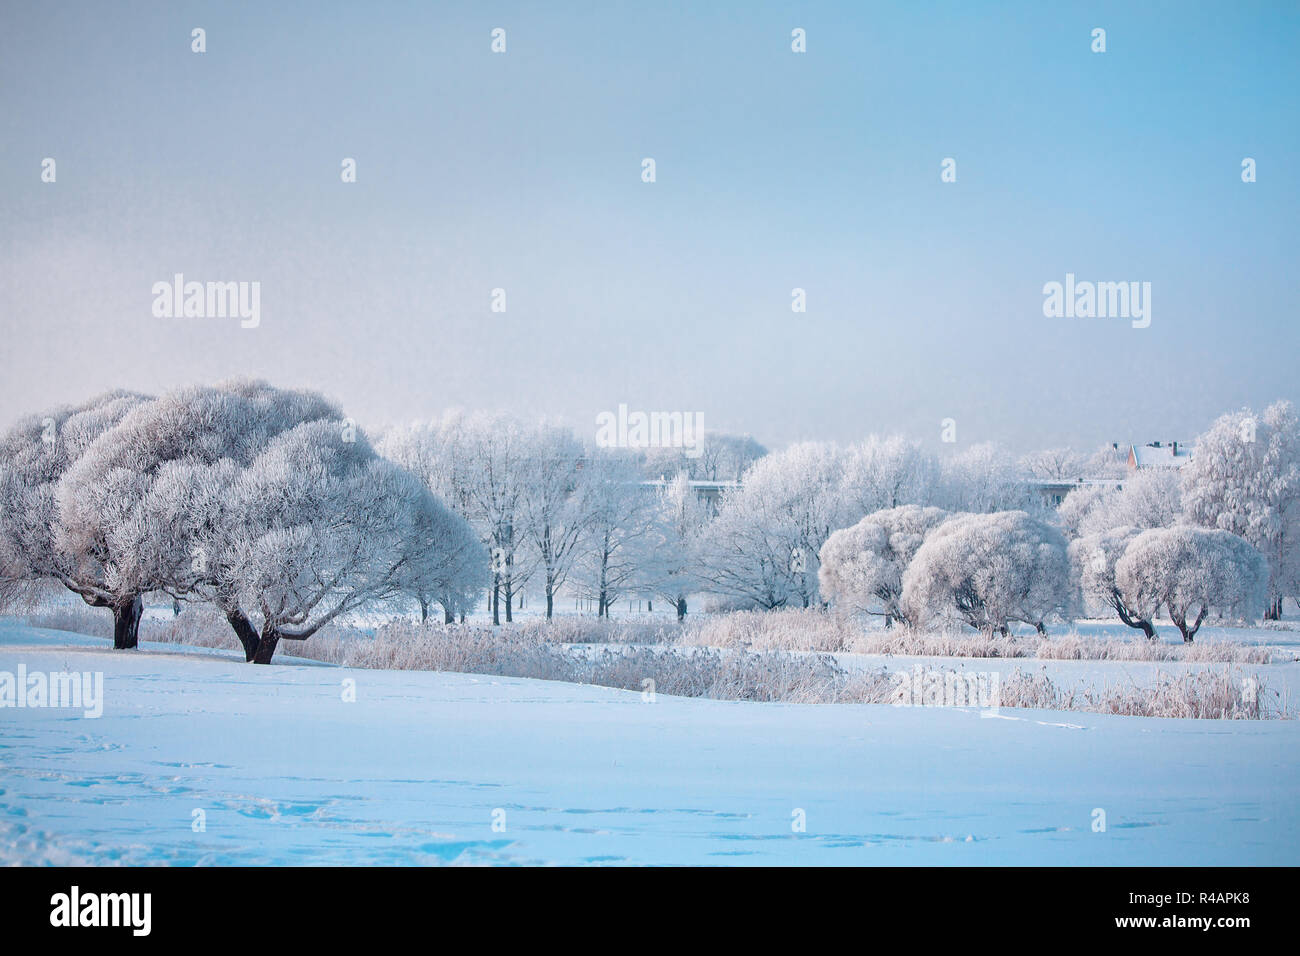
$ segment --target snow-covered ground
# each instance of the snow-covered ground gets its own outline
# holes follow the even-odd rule
[[[148,644],[135,653],[105,650],[103,640],[0,622],[0,671],[103,671],[104,716],[88,720],[78,710],[0,709],[0,862],[162,863],[963,864],[1297,864],[1300,849],[1300,721],[1161,720],[1066,713],[869,706],[765,704],[694,700],[540,681],[422,672],[353,671],[284,658],[278,666],[255,668],[229,653]],[[1097,809],[1105,812],[1105,832],[1094,832]],[[348,680],[355,681],[355,703],[344,700]],[[807,830],[794,832],[800,810]],[[195,833],[196,810],[206,827]]]

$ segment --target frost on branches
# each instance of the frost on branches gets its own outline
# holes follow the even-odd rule
[[[957,619],[984,633],[1007,633],[1010,621],[1029,623],[1045,634],[1045,621],[1054,616],[1066,616],[1070,608],[1070,578],[1065,539],[1057,529],[1018,510],[988,514],[961,514],[938,526],[926,539],[903,576],[901,607],[910,620]]]

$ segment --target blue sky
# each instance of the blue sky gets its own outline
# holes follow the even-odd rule
[[[115,386],[149,391],[244,373],[327,392],[364,423],[426,417],[452,404],[558,417],[593,433],[596,413],[619,407],[702,412],[707,427],[749,432],[773,447],[801,438],[849,439],[898,430],[937,444],[940,419],[955,418],[960,444],[996,439],[1016,448],[1192,437],[1224,410],[1300,396],[1297,232],[1300,215],[1300,5],[1294,3],[522,4],[480,3],[341,4],[53,3],[0,11],[0,307],[5,357],[0,420]],[[245,331],[230,319],[155,319],[150,287],[180,271],[189,279],[261,281],[262,325]],[[1152,326],[1137,330],[1121,319],[1045,319],[1041,287],[1070,271],[1081,279],[1152,282]],[[358,160],[358,182],[340,183],[342,158]],[[791,288],[807,289],[808,312],[790,312]],[[190,52],[190,29],[207,30],[207,53]],[[790,52],[792,28],[807,30],[807,54]],[[490,53],[492,28],[507,30],[507,53]],[[57,183],[40,182],[42,158],[57,159]],[[957,159],[957,183],[939,182],[944,157]],[[1092,28],[1107,30],[1107,53],[1090,52]],[[1240,162],[1257,160],[1258,182],[1241,183]],[[495,287],[507,289],[507,313],[488,308]],[[657,182],[640,181],[642,158],[656,159]]]

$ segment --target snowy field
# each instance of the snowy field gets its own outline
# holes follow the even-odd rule
[[[108,652],[100,639],[0,623],[0,671],[103,671],[105,702],[101,719],[57,709],[0,709],[0,860],[6,863],[257,864],[1030,864],[1085,865],[1295,864],[1300,861],[1300,721],[1163,720],[1017,710],[990,717],[977,710],[722,702],[661,696],[647,704],[639,693],[538,681],[423,672],[352,671],[285,658],[274,668],[249,667],[231,653],[146,644],[137,652]],[[343,700],[346,680],[355,680],[355,703]],[[1105,832],[1093,832],[1097,809],[1105,811]],[[804,833],[791,829],[799,810],[807,820]],[[196,810],[206,827],[195,833]]]

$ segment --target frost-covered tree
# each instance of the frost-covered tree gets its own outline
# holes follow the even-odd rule
[[[391,429],[379,445],[384,455],[416,474],[434,494],[474,526],[488,552],[492,578],[490,607],[494,624],[500,624],[503,608],[506,622],[512,621],[515,602],[532,570],[524,492],[534,467],[530,457],[536,450],[533,431],[512,416],[492,413],[467,413],[454,409],[435,421]]]
[[[542,580],[547,620],[552,618],[556,593],[566,584],[578,558],[587,532],[594,517],[596,501],[601,499],[598,488],[593,485],[593,470],[588,467],[586,451],[570,429],[554,426],[539,426],[528,436],[533,449],[527,455],[528,463],[521,501],[523,522]]]
[[[444,495],[454,498],[456,491],[451,482],[451,467],[438,453],[445,450],[439,429],[416,426],[390,430],[380,448],[397,453],[388,457],[416,477],[443,507],[431,509],[423,501],[413,531],[424,543],[413,542],[414,559],[401,571],[402,595],[414,598],[419,607],[421,623],[426,623],[433,605],[441,606],[444,624],[451,624],[472,612],[491,583],[489,556],[479,536],[457,509],[450,507]]]
[[[897,619],[913,625],[900,606],[903,574],[928,533],[949,517],[949,513],[939,508],[906,505],[874,512],[852,526],[835,531],[826,541],[820,552],[819,583],[823,597],[837,604],[868,613],[884,615],[887,628]]]
[[[1041,450],[1027,454],[1020,461],[1020,469],[1031,478],[1048,481],[1071,481],[1083,477],[1096,477],[1088,473],[1088,458],[1071,449],[1062,447]]]
[[[695,492],[686,473],[682,472],[657,491],[648,534],[649,538],[641,575],[644,588],[672,604],[679,620],[686,616],[689,595],[700,589],[699,564],[699,546],[709,521],[708,511]]]
[[[598,616],[609,617],[611,607],[620,595],[636,587],[639,573],[646,561],[651,538],[654,499],[651,490],[641,485],[640,472],[631,458],[614,451],[597,450],[587,462],[583,503],[588,523],[580,564],[580,592],[596,601]]]
[[[1088,457],[1083,473],[1088,477],[1095,478],[1124,479],[1128,474],[1127,460],[1128,450],[1127,446],[1121,446],[1117,444],[1104,444]]]
[[[699,480],[722,481],[735,481],[740,479],[749,466],[767,454],[767,449],[749,435],[737,435],[722,433],[706,433],[702,452],[690,476]]]
[[[1300,606],[1300,555],[1294,547],[1284,553],[1282,569],[1278,586],[1281,594],[1290,596],[1296,604]],[[1275,603],[1272,609],[1280,618],[1282,601],[1280,597]]]
[[[458,451],[465,443],[465,414],[459,410],[449,410],[440,417],[426,422],[418,421],[389,428],[375,446],[378,452],[415,475],[436,497],[468,523],[476,514],[465,464]],[[468,599],[476,591],[461,592],[449,587],[439,594],[416,583],[409,592],[419,606],[422,623],[427,621],[433,604],[442,606],[444,624],[454,623],[458,616],[461,621],[474,610],[475,602]],[[491,579],[490,562],[484,550],[484,575]],[[480,528],[481,542],[485,545],[491,538]]]
[[[1106,485],[1090,484],[1076,487],[1067,493],[1055,512],[1055,519],[1066,537],[1072,541],[1083,535],[1081,528],[1082,523],[1093,510],[1099,507],[1103,499],[1114,493],[1115,489]]]
[[[704,589],[764,609],[780,608],[790,603],[794,592],[793,569],[798,563],[798,535],[787,523],[774,520],[763,513],[755,496],[744,496],[743,488],[724,496],[718,514],[708,526],[702,540],[700,573]]]
[[[897,436],[881,438],[874,435],[845,449],[843,460],[843,483],[845,502],[850,514],[862,515],[910,504],[923,504],[939,494],[940,469],[937,459],[922,449],[920,443]]]
[[[980,631],[1007,633],[1009,621],[1027,622],[1046,634],[1045,621],[1054,615],[1066,616],[1070,606],[1069,564],[1066,543],[1059,530],[1020,511],[957,515],[935,528],[925,539],[904,574],[901,606],[909,619],[920,622],[936,618],[958,618]]]
[[[427,621],[429,607],[434,603],[442,607],[444,624],[452,624],[459,615],[462,619],[476,607],[490,584],[491,576],[487,552],[474,529],[462,518],[433,495],[413,495],[414,515],[405,545],[412,556],[398,574],[400,591],[415,597],[420,606],[422,623]]]
[[[494,586],[491,606],[494,622],[499,623],[503,604],[507,623],[513,619],[514,601],[533,572],[541,576],[548,618],[552,616],[555,596],[571,576],[590,517],[586,499],[586,451],[570,429],[546,424],[533,425],[502,415],[468,415],[451,411],[435,421],[390,429],[379,444],[380,452],[417,474],[434,493],[475,526],[489,551]]]
[[[413,578],[427,582],[438,579],[471,588],[485,556],[466,523],[437,500],[414,474],[375,453],[364,436],[340,420],[308,422],[275,437],[241,474],[232,491],[234,524],[214,531],[224,542],[212,546],[230,557],[220,563],[221,585],[260,621],[252,662],[268,664],[281,640],[306,640],[332,621],[367,604],[390,600],[413,589]]]
[[[1262,555],[1246,540],[1227,531],[1183,526],[1148,530],[1135,537],[1115,566],[1116,587],[1128,605],[1149,619],[1162,604],[1188,644],[1212,608],[1234,617],[1251,617],[1263,607],[1268,584],[1267,564]]]
[[[993,443],[980,443],[972,446],[942,463],[942,490],[936,502],[955,512],[990,513],[997,511],[1032,507],[1025,473],[1006,450]]]
[[[535,450],[528,428],[512,417],[501,414],[475,413],[462,418],[447,436],[457,497],[463,498],[467,516],[488,548],[492,564],[491,610],[494,624],[500,624],[503,604],[506,622],[512,621],[515,601],[531,573],[530,550],[525,546],[529,537],[524,496],[533,468],[530,456]]]
[[[246,647],[251,628],[240,605],[218,586],[216,567],[222,558],[209,531],[228,519],[231,486],[240,466],[252,461],[272,437],[301,422],[341,417],[333,405],[315,393],[275,388],[261,381],[238,380],[219,384],[178,389],[137,405],[95,440],[63,476],[57,487],[56,547],[71,565],[74,580],[112,608],[122,625],[121,646],[135,647],[142,596],[154,591],[180,598],[199,597],[214,600]]]
[[[830,443],[804,442],[757,460],[745,474],[740,487],[724,496],[718,515],[710,524],[702,546],[702,578],[713,592],[747,600],[768,609],[794,604],[808,607],[819,601],[816,558],[829,534],[862,516],[846,503],[844,473],[845,452]]]
[[[1192,458],[1183,469],[1183,503],[1188,520],[1197,525],[1229,531],[1246,539],[1266,557],[1270,574],[1265,617],[1280,618],[1282,599],[1300,564],[1300,421],[1291,403],[1283,401],[1270,405],[1260,417],[1247,409],[1220,417],[1197,442]]]
[[[56,546],[61,532],[56,490],[63,476],[99,438],[148,397],[114,390],[77,405],[66,405],[20,419],[0,441],[0,607],[28,605],[38,599],[48,587],[61,585],[81,597],[88,605],[110,609],[114,615],[115,647],[132,647],[142,607],[137,594],[122,602],[112,590],[100,587],[98,579],[81,573],[79,557]]]
[[[752,463],[767,454],[767,450],[750,436],[706,431],[697,451],[672,447],[656,447],[645,450],[643,473],[649,479],[666,478],[684,471],[691,480],[736,481]]]
[[[417,421],[389,428],[374,445],[380,454],[405,468],[421,480],[435,496],[468,520],[469,503],[462,488],[458,485],[454,452],[465,417],[459,410],[450,410],[437,419],[425,422]]]
[[[1143,529],[1170,527],[1177,523],[1182,513],[1182,506],[1179,475],[1176,470],[1156,468],[1137,472],[1125,480],[1121,488],[1107,491],[1093,499],[1078,520],[1079,535],[1096,535],[1117,527],[1132,527]]]
[[[1131,543],[1142,533],[1142,529],[1126,526],[1088,535],[1071,542],[1069,549],[1073,576],[1078,583],[1085,606],[1099,607],[1114,611],[1125,625],[1142,631],[1147,638],[1156,638],[1153,619],[1160,602],[1158,594],[1144,590],[1142,585],[1126,593],[1116,582],[1116,565]]]

